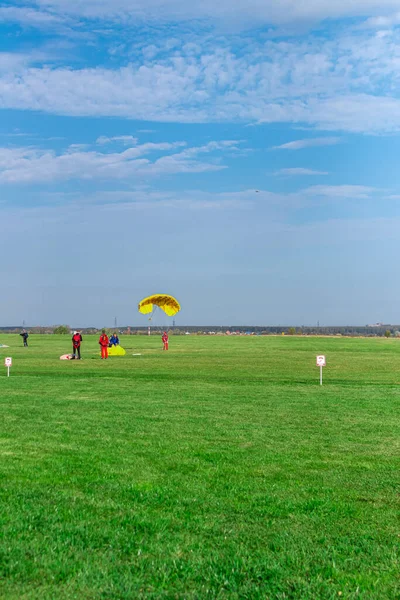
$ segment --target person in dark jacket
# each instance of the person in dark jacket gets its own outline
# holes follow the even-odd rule
[[[81,358],[81,351],[80,353],[81,348],[82,336],[80,332],[76,331],[75,330],[72,339],[73,350],[72,357],[74,359],[76,358],[80,360]]]
[[[20,335],[23,339],[24,345],[24,347],[28,347],[28,343],[27,341],[29,336],[28,332],[24,329],[23,330],[20,334]]]

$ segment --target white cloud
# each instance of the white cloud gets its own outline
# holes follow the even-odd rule
[[[89,144],[77,143],[73,144],[71,144],[68,148],[68,152],[73,153],[77,152],[78,151],[82,151],[87,150],[90,146]]]
[[[60,23],[64,20],[56,14],[48,12],[35,10],[26,6],[24,7],[10,7],[0,6],[0,22],[18,23],[26,27],[35,27],[46,28]]]
[[[378,133],[400,130],[400,100],[398,96],[400,81],[400,34],[387,38],[372,37],[364,32],[354,39],[350,36],[343,36],[334,41],[310,37],[307,41],[267,42],[246,41],[238,48],[229,45],[227,40],[204,40],[195,53],[189,44],[163,51],[160,57],[150,60],[138,57],[127,66],[116,68],[28,67],[24,59],[13,60],[7,55],[2,69],[0,55],[0,108],[31,110],[74,116],[113,116],[148,121],[183,122],[213,122],[236,121],[251,123],[285,122],[310,125],[320,129]],[[316,138],[312,140],[298,140],[281,145],[283,149],[297,149],[308,146],[338,143],[337,138]]]
[[[199,19],[224,22],[244,26],[256,23],[278,25],[296,22],[316,22],[327,19],[337,19],[345,17],[368,17],[392,12],[398,9],[398,0],[337,0],[333,2],[329,0],[309,0],[305,3],[294,0],[234,0],[221,0],[217,2],[210,0],[202,0],[198,2],[188,2],[184,0],[171,0],[167,3],[163,0],[96,0],[36,0],[36,5],[45,10],[50,10],[58,14],[68,14],[87,18],[129,21],[156,21],[160,22]]]
[[[54,56],[0,55],[0,108],[42,111],[55,114],[78,116],[113,116],[139,120],[192,123],[238,121],[252,124],[282,122],[311,126],[321,130],[377,133],[394,132],[400,130],[400,31],[394,30],[391,34],[341,26],[332,37],[318,34],[276,41],[260,36],[232,36],[183,33],[180,38],[168,37],[168,26],[156,40],[148,38],[145,27],[139,40],[133,44],[130,26],[125,29],[126,19],[158,19],[171,19],[175,13],[181,17],[223,14],[227,5],[210,2],[189,3],[178,0],[166,4],[160,1],[89,0],[73,1],[36,2],[43,14],[40,18],[80,18],[84,15],[107,20],[107,30],[102,23],[86,27],[91,35],[104,35],[112,61],[103,66],[82,68],[84,57],[59,49],[65,62],[63,68],[55,66]],[[382,27],[398,19],[394,12],[398,2],[344,2],[313,1],[304,3],[291,1],[239,0],[233,4],[229,1],[232,14],[260,15],[279,25],[288,14],[295,20],[324,18],[349,15],[370,19],[384,19]],[[17,8],[15,19],[23,11],[28,21],[31,8]],[[114,18],[123,20],[117,31],[111,22]],[[86,26],[83,22],[74,29],[82,33]],[[292,142],[283,148],[296,149]]]
[[[304,168],[283,168],[275,172],[275,175],[282,176],[315,176],[328,175],[328,172]]]
[[[106,153],[87,151],[80,146],[70,146],[66,152],[58,155],[51,151],[32,148],[0,148],[0,182],[12,184],[40,183],[79,179],[98,180],[129,179],[133,176],[138,177],[167,175],[177,173],[198,173],[221,170],[225,166],[212,162],[203,162],[199,157],[203,154],[210,154],[216,152],[222,153],[237,148],[234,141],[211,142],[204,146],[186,148],[178,153],[177,150],[186,146],[185,142],[165,143],[147,143],[131,147],[119,153]],[[157,153],[153,160],[147,157],[153,153]]]
[[[32,56],[28,54],[20,53],[0,52],[0,74],[9,74],[10,72],[17,71],[32,63]]]
[[[396,12],[388,15],[382,16],[371,17],[365,21],[364,26],[378,29],[383,28],[391,28],[396,25],[400,24],[400,12]]]
[[[349,96],[345,96],[328,99],[320,103],[314,103],[314,117],[309,118],[319,125],[318,126],[327,130],[337,128],[348,131],[378,133],[392,132],[400,130],[400,99],[386,96],[375,96],[364,94]]]
[[[43,202],[47,206],[54,204],[64,206],[74,206],[81,207],[85,204],[95,204],[107,207],[111,210],[113,206],[119,205],[121,209],[155,209],[159,207],[206,208],[226,207],[267,211],[269,216],[274,219],[286,221],[291,212],[306,207],[325,206],[328,200],[332,206],[347,205],[350,200],[361,200],[377,197],[378,190],[371,187],[352,185],[324,186],[314,186],[300,189],[292,193],[277,193],[262,189],[257,191],[253,189],[217,193],[199,190],[165,191],[139,185],[135,179],[135,189],[131,190],[97,191],[92,193],[72,192],[33,192],[34,204],[38,209]],[[253,222],[254,227],[258,226],[258,220]],[[261,227],[265,227],[264,220]]]
[[[330,199],[335,201],[329,217],[325,216],[298,224],[293,216],[300,207],[324,205],[327,197],[316,203],[315,198],[307,190],[301,190],[296,194],[275,194],[263,189],[258,195],[252,190],[218,193],[195,190],[171,191],[158,191],[150,190],[99,192],[95,194],[40,194],[40,199],[46,206],[35,205],[30,208],[23,207],[24,223],[28,231],[35,231],[31,220],[50,224],[55,223],[68,231],[66,224],[79,222],[97,224],[96,230],[115,228],[130,235],[130,229],[125,227],[130,214],[151,213],[155,216],[155,222],[162,226],[164,217],[170,209],[180,210],[183,219],[191,219],[189,212],[206,213],[223,213],[227,211],[240,212],[239,218],[234,219],[231,224],[237,238],[236,243],[250,245],[255,250],[263,248],[287,248],[287,240],[289,235],[292,250],[314,245],[317,251],[328,244],[336,246],[359,241],[372,241],[382,239],[382,233],[394,239],[398,238],[399,219],[374,217],[366,219],[363,213],[363,206],[359,205],[357,214],[352,218],[341,218],[337,208],[343,203],[347,204],[351,196],[358,198],[354,189],[339,195],[332,186]],[[15,217],[7,220],[8,225],[7,232],[21,230],[20,208],[10,207],[3,209]],[[189,240],[197,233],[197,223],[188,233]],[[212,237],[216,244],[218,236],[219,224]],[[207,229],[214,225],[205,221]],[[46,226],[44,231],[55,231]],[[232,240],[232,231],[228,236]]]
[[[255,198],[254,191],[223,193],[218,194],[196,190],[185,190],[178,193],[175,191],[169,192],[165,191],[143,190],[137,191],[123,191],[103,192],[97,193],[91,196],[86,195],[84,199],[78,194],[72,202],[81,206],[83,201],[87,204],[100,204],[112,211],[117,206],[122,210],[126,209],[143,210],[156,210],[160,208],[170,208],[192,210],[201,211],[199,210],[249,209],[254,207]]]
[[[375,188],[366,186],[356,185],[341,185],[329,186],[319,185],[310,187],[302,191],[301,194],[305,196],[325,197],[334,198],[346,198],[363,199],[367,198],[377,191]]]
[[[121,142],[122,144],[127,146],[137,144],[138,140],[136,137],[129,135],[121,135],[119,136],[108,137],[106,136],[100,136],[96,141],[96,143],[100,145],[104,145],[109,144],[113,142]]]
[[[311,147],[335,145],[341,142],[340,138],[334,137],[323,137],[321,138],[312,138],[297,140],[280,145],[273,148],[273,149],[294,150],[298,150]]]

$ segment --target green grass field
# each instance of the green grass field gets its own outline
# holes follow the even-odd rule
[[[120,340],[128,350],[126,357],[100,361],[96,337],[84,338],[82,362],[59,361],[59,355],[70,351],[70,336],[30,336],[28,348],[23,348],[20,336],[2,336],[0,341],[11,349],[0,349],[0,451],[1,455],[0,520],[0,597],[6,599],[138,599],[142,598],[199,599],[261,599],[400,598],[399,564],[400,402],[400,344],[397,340],[282,337],[171,337],[169,353],[161,352],[161,339],[135,336]],[[328,363],[321,389],[315,356],[325,352]],[[3,357],[13,356],[11,378],[7,378]]]

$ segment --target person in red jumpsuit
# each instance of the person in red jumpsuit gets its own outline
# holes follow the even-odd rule
[[[163,350],[168,350],[169,338],[167,332],[164,331],[162,337],[163,346]]]
[[[106,330],[102,330],[102,334],[101,334],[99,339],[99,343],[101,347],[101,359],[107,359],[108,357],[108,353],[109,339],[105,331]]]
[[[72,339],[73,349],[72,358],[75,359],[81,359],[81,348],[82,336],[80,332],[75,330]]]

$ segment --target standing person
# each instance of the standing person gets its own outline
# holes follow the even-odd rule
[[[168,350],[168,347],[169,339],[168,335],[166,331],[164,331],[162,337],[163,346],[163,350]]]
[[[20,334],[20,335],[23,339],[24,347],[28,347],[28,342],[27,342],[29,335],[27,331],[24,328]]]
[[[104,329],[103,329],[99,339],[99,343],[101,347],[101,359],[107,359],[108,357],[108,353],[109,339]]]
[[[74,359],[76,358],[76,354],[78,355],[77,357],[80,361],[81,357],[80,348],[81,348],[82,336],[80,332],[76,331],[75,330],[72,339],[73,350],[72,357]]]

